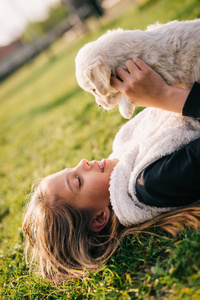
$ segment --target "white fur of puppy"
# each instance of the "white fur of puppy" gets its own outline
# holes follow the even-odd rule
[[[130,118],[134,110],[134,105],[130,100],[120,93],[110,85],[110,80],[111,74],[115,76],[115,69],[118,67],[124,67],[127,60],[131,60],[137,57],[141,58],[164,78],[169,85],[186,87],[190,89],[194,81],[200,82],[200,18],[192,21],[174,21],[164,24],[156,24],[148,26],[145,31],[137,30],[124,30],[120,29],[109,31],[96,40],[85,45],[78,53],[76,57],[76,75],[78,83],[83,89],[90,92],[95,95],[97,104],[101,105],[106,109],[111,109],[119,104],[120,113],[126,118]]]

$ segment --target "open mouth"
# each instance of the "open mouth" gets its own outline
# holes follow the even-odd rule
[[[94,165],[95,163],[96,167],[98,167],[101,172],[104,172],[105,171],[106,163],[106,159],[101,159],[103,160],[99,161],[94,160]]]
[[[104,165],[102,161],[101,161],[99,162],[98,163],[100,168],[103,173],[104,171]]]
[[[103,160],[98,162],[98,163],[101,171],[104,172],[106,163],[106,159],[101,159]]]

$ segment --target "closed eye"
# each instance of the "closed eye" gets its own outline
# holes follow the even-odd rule
[[[81,181],[80,177],[77,177],[79,185],[79,189],[81,186]]]

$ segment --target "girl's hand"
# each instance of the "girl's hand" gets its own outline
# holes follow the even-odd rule
[[[127,71],[120,67],[116,69],[116,74],[121,79],[111,76],[111,85],[127,97],[137,106],[141,106],[154,107],[175,112],[181,113],[184,104],[186,100],[190,90],[182,89],[174,87],[168,85],[161,76],[139,58],[137,58],[133,61],[129,60],[126,63]]]

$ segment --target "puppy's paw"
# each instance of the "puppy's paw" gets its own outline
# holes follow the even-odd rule
[[[135,107],[135,105],[126,97],[122,95],[120,99],[118,104],[119,106],[119,110],[122,116],[127,119],[130,119],[133,114]]]

